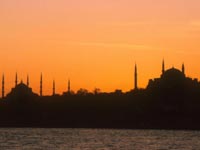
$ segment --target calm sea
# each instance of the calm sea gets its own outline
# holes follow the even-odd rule
[[[55,150],[200,150],[200,131],[177,131],[155,130],[115,130],[93,129],[34,129],[30,128],[24,129],[11,129],[0,129],[0,150]]]

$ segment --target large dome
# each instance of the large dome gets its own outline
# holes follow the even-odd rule
[[[173,67],[173,68],[170,69],[165,71],[161,76],[161,86],[167,88],[172,88],[172,87],[176,88],[180,88],[184,86],[185,82],[185,74],[179,70]]]
[[[13,93],[24,94],[28,94],[32,93],[32,89],[30,88],[22,82],[19,84],[14,88],[12,90]]]
[[[184,73],[177,69],[173,67],[173,68],[170,69],[165,71],[161,76],[161,78],[166,79],[181,79],[185,78],[185,77]]]
[[[8,98],[15,99],[25,99],[23,98],[27,99],[38,95],[34,93],[33,93],[31,88],[30,88],[22,82],[19,84],[15,86],[17,87],[13,88],[12,88],[11,92],[7,95]]]

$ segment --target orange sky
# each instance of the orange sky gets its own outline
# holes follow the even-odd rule
[[[39,93],[39,87],[40,73],[43,72],[44,84],[44,94],[52,94],[52,80],[56,79],[56,88],[57,94],[67,90],[67,79],[71,79],[71,87],[75,91],[82,87],[92,91],[95,87],[99,88],[103,91],[113,91],[116,89],[121,89],[127,91],[133,88],[133,83],[134,63],[137,62],[138,66],[138,80],[139,87],[146,87],[149,78],[158,77],[161,72],[161,63],[163,58],[165,58],[167,68],[174,66],[180,69],[182,62],[185,62],[186,70],[186,74],[191,77],[196,77],[200,79],[200,15],[200,0],[169,0],[165,1],[157,0],[76,0],[36,0],[32,1],[24,0],[0,0],[0,73],[5,74],[6,92],[7,94],[14,85],[15,73],[18,72],[19,79],[25,81],[28,73],[30,77],[30,85],[33,89],[33,91]]]

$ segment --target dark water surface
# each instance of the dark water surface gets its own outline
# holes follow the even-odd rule
[[[51,150],[200,150],[200,131],[177,131],[155,130],[115,130],[93,129],[38,129],[26,128],[8,129],[0,129],[0,150],[44,150],[42,149]]]

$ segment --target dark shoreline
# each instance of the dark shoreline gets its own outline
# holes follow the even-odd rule
[[[0,121],[0,128],[75,128],[94,129],[121,129],[125,130],[129,129],[134,130],[195,130],[200,131],[200,122],[196,121],[191,123],[190,120],[186,120],[174,123],[172,123],[169,121],[161,122],[163,121],[156,121],[149,123],[139,122],[135,123],[131,122],[133,123],[117,123],[115,122],[107,124],[105,123],[101,123],[95,122],[97,123],[79,122],[64,122],[58,121],[60,122],[52,121],[40,122],[26,122],[26,120],[20,121],[11,122],[7,120],[8,121]]]
[[[87,129],[102,130],[158,130],[173,131],[200,131],[200,127],[199,129],[195,129],[181,128],[97,128],[91,127],[93,128],[88,127],[84,127],[80,128],[82,127],[77,128],[71,127],[51,127],[35,126],[0,126],[0,129]]]

